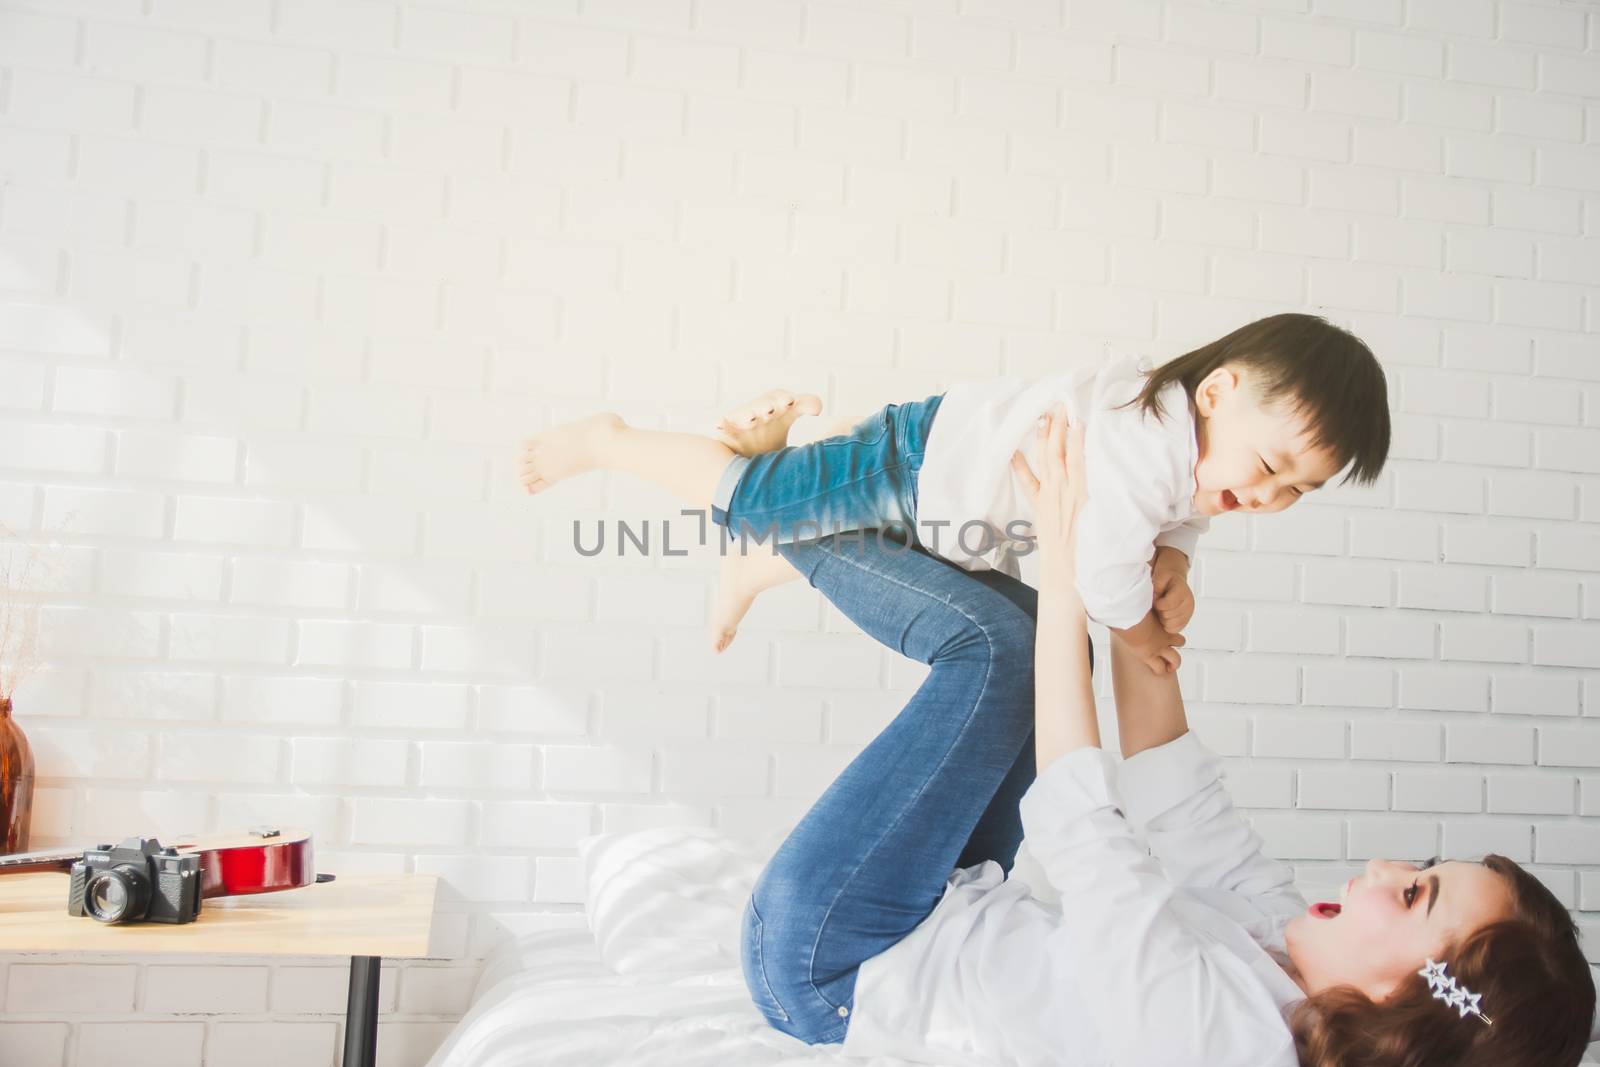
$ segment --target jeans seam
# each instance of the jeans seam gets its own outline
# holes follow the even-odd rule
[[[896,462],[850,481],[831,485],[825,490],[808,497],[785,502],[785,507],[799,506],[837,493],[841,490],[889,473],[899,471],[907,465],[903,462]],[[749,519],[742,515],[735,515],[729,510],[730,521],[726,525],[731,529],[735,521],[749,525]],[[765,509],[768,514],[776,509]]]
[[[871,574],[909,591],[949,607],[973,624],[982,635],[990,650],[982,686],[973,703],[974,708],[981,703],[989,688],[994,669],[993,640],[987,627],[970,613],[950,600],[945,600],[890,575],[876,573],[851,561],[842,554],[832,553],[832,557],[864,573]],[[818,925],[817,939],[813,944],[808,965],[814,975],[816,955],[823,929],[845,890],[866,862],[867,856],[863,857],[842,884]],[[958,734],[928,777],[929,779],[947,764],[950,752],[971,726],[972,716],[970,711]],[[808,981],[819,1000],[833,1008],[838,1008],[823,995],[812,977],[808,974]],[[927,778],[912,801],[916,802],[927,788]],[[890,832],[905,817],[903,809],[893,825],[887,828]],[[877,848],[876,843],[868,855]]]
[[[793,1020],[773,991],[765,969],[765,954],[762,939],[764,932],[764,921],[755,905],[753,893],[747,904],[755,920],[755,935],[752,940],[756,957],[756,968],[758,976],[766,995],[777,1009],[784,1022],[792,1022]]]

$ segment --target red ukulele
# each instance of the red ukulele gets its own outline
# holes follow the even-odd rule
[[[290,889],[333,879],[330,875],[317,875],[314,870],[311,833],[304,830],[257,827],[246,832],[181,836],[172,846],[181,854],[199,854],[202,875],[201,898],[262,893]],[[45,870],[69,871],[74,863],[83,858],[84,848],[65,850],[31,852],[0,857],[0,874]]]

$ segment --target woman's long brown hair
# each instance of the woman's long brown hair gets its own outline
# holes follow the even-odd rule
[[[1577,928],[1568,911],[1543,884],[1508,858],[1489,854],[1482,863],[1505,879],[1511,894],[1513,917],[1479,929],[1445,952],[1448,974],[1481,998],[1481,1010],[1494,1021],[1489,1026],[1473,1015],[1464,1016],[1434,997],[1430,985],[1419,975],[1410,976],[1387,999],[1376,1003],[1354,988],[1336,987],[1311,996],[1297,1007],[1291,1021],[1302,1067],[1570,1067],[1579,1063],[1587,1044],[1595,1008],[1595,992],[1589,966],[1579,946]]]

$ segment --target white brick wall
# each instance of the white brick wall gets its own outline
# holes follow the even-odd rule
[[[1040,372],[1107,339],[1163,358],[1280,309],[1316,309],[1367,336],[1389,367],[1397,422],[1394,464],[1376,488],[1332,490],[1280,520],[1219,522],[1194,575],[1201,600],[1184,674],[1198,729],[1233,765],[1236,794],[1309,885],[1336,884],[1367,857],[1503,852],[1530,863],[1574,908],[1600,909],[1600,600],[1600,8],[1577,0],[1142,0],[543,1],[4,0],[0,24],[0,520],[69,546],[43,616],[50,665],[18,697],[41,773],[36,833],[41,844],[270,818],[311,824],[329,861],[353,869],[433,871],[446,878],[445,957],[385,971],[383,1063],[420,1065],[463,1009],[475,964],[505,931],[580,923],[574,841],[586,833],[686,821],[754,834],[792,822],[920,678],[802,591],[770,598],[723,658],[702,645],[709,556],[583,559],[570,546],[571,519],[671,517],[666,498],[619,479],[588,479],[527,503],[513,481],[515,441],[540,425],[606,405],[648,424],[687,429],[767,383],[817,389],[841,412],[925,394],[958,377]],[[161,1064],[335,1063],[345,991],[337,964],[0,957],[0,1060],[51,1067],[159,1047]]]

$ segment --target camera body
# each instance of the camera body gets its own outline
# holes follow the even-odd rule
[[[85,852],[82,859],[72,864],[67,909],[69,915],[87,915],[105,923],[158,922],[177,924],[191,922],[198,917],[201,901],[200,856],[180,853],[174,848],[163,848],[158,840],[130,836],[117,845],[100,845]]]

